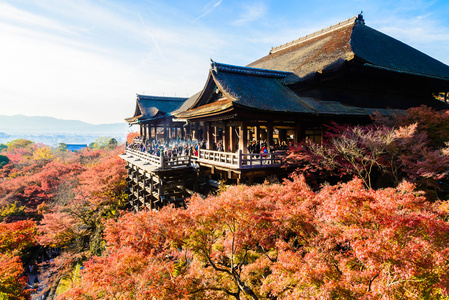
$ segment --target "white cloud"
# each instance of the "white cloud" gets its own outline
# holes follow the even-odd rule
[[[260,2],[256,2],[258,3],[244,4],[242,6],[243,12],[240,17],[235,21],[231,23],[234,25],[240,25],[252,22],[261,18],[264,17],[267,12],[267,7],[264,3]]]
[[[209,14],[217,7],[221,4],[223,0],[219,0],[218,2],[212,2],[212,1],[207,4],[205,8],[206,10],[203,14],[196,18],[194,21],[195,22]]]

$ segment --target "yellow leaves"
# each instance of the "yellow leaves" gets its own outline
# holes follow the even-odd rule
[[[33,154],[33,159],[37,161],[42,160],[47,161],[53,158],[54,156],[53,152],[51,148],[46,146],[44,146],[36,149]]]
[[[13,216],[17,216],[24,215],[25,213],[25,206],[19,206],[17,202],[13,202],[15,203],[5,205],[4,207],[0,208],[0,221],[4,220],[6,217]]]

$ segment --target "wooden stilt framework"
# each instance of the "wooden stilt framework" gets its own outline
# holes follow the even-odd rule
[[[126,167],[128,171],[129,202],[135,210],[139,210],[143,208],[152,209],[158,209],[166,205],[173,204],[178,207],[185,207],[185,199],[191,196],[197,189],[198,183],[196,171],[190,167],[164,170],[147,168],[143,168],[137,164],[128,161]]]

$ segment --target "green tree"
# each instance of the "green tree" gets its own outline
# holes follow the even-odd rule
[[[117,144],[117,142],[114,138],[108,137],[99,137],[96,141],[90,144],[89,143],[89,148],[96,150],[101,149],[108,149],[115,148]]]
[[[8,157],[4,155],[0,155],[0,169],[4,166],[10,162],[8,161],[10,161]]]
[[[63,143],[59,143],[57,150],[63,152],[67,151],[67,144]]]
[[[33,144],[34,144],[34,142],[29,140],[23,139],[16,139],[11,141],[10,141],[6,143],[8,150],[12,150],[20,148],[25,148],[30,145]]]

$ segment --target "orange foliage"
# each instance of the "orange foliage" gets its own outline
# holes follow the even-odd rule
[[[35,239],[36,225],[34,221],[30,220],[23,221],[19,221],[11,223],[0,222],[0,253],[8,254],[17,255],[21,254],[22,250],[35,244]]]
[[[24,270],[23,269],[21,259],[17,256],[10,256],[0,253],[0,299],[29,299],[30,295],[29,291],[25,290],[27,278],[22,275]]]
[[[437,298],[449,295],[449,225],[446,221],[447,213],[440,209],[441,205],[428,203],[409,183],[404,183],[395,188],[368,191],[361,180],[356,179],[346,184],[324,187],[320,192],[312,192],[302,177],[294,177],[292,181],[287,181],[282,184],[232,187],[221,195],[204,199],[197,197],[191,199],[187,209],[165,208],[158,212],[148,211],[124,214],[118,221],[109,221],[106,228],[107,256],[94,258],[86,264],[81,284],[61,298],[69,299],[81,294],[92,298],[149,299],[193,299],[261,298],[282,299],[331,299],[337,297],[351,299],[394,299]]]

